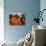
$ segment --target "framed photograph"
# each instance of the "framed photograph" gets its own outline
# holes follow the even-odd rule
[[[14,14],[9,14],[9,24],[12,25],[25,25],[25,15],[22,13],[12,13]]]

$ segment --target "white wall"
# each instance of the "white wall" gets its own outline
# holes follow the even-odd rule
[[[4,41],[4,10],[3,6],[4,6],[3,0],[0,0],[0,42]]]
[[[46,0],[40,0],[40,7],[41,11],[44,9],[46,9]],[[42,18],[43,16],[43,23],[41,20],[40,23],[41,25],[46,26],[46,11],[44,11],[43,14]]]

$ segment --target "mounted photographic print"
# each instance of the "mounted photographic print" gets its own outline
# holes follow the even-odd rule
[[[25,25],[25,17],[23,13],[12,13],[14,14],[9,14],[9,24],[12,25]]]

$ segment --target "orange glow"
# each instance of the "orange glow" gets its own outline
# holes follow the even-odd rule
[[[10,25],[24,25],[25,23],[25,22],[24,18],[20,17],[12,16],[13,17],[9,18],[9,21]]]

